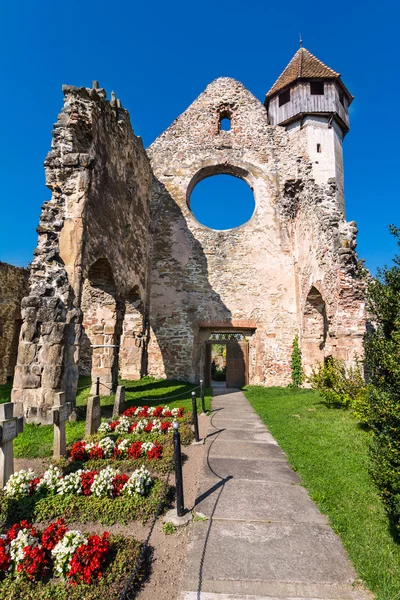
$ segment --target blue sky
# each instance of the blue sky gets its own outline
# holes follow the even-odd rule
[[[228,3],[159,1],[150,2],[87,0],[15,2],[0,5],[0,44],[3,88],[1,96],[2,142],[0,148],[2,172],[0,181],[1,215],[0,260],[25,266],[31,259],[36,242],[36,228],[42,203],[51,196],[44,183],[43,161],[51,143],[51,130],[63,103],[62,83],[88,87],[95,78],[110,94],[113,89],[130,112],[135,134],[142,136],[146,147],[218,76],[229,76],[238,79],[261,100],[298,48],[298,35],[302,32],[304,46],[332,68],[342,73],[343,80],[355,97],[351,110],[351,130],[344,143],[346,208],[348,219],[357,221],[359,228],[359,254],[374,272],[377,265],[390,264],[397,245],[388,232],[388,223],[400,225],[399,204],[399,124],[397,103],[400,96],[398,29],[400,7],[395,1],[334,2],[277,2],[232,0]]]

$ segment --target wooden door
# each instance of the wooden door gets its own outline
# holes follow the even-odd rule
[[[227,354],[226,358],[227,362],[226,371],[226,386],[229,388],[238,388],[242,387],[248,383],[248,342],[240,342],[227,342]]]

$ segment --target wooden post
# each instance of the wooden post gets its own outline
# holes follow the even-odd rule
[[[125,386],[118,386],[117,389],[114,403],[113,412],[113,419],[117,418],[118,416],[124,412],[125,408]]]
[[[88,398],[87,406],[86,421],[85,436],[91,435],[97,432],[101,422],[101,415],[100,396],[92,396]]]
[[[53,456],[54,460],[58,460],[66,454],[66,436],[65,425],[71,411],[71,402],[65,403],[65,392],[56,393],[56,399],[53,408],[54,441],[53,452]]]
[[[23,417],[13,417],[13,412],[14,406],[12,402],[0,404],[0,486],[4,487],[10,477],[14,472],[13,440],[17,435],[23,431]]]

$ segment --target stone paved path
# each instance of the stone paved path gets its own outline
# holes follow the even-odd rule
[[[242,393],[234,390],[215,389],[209,434],[206,443],[205,462],[198,492],[196,511],[208,517],[208,521],[196,521],[191,526],[188,556],[179,600],[365,600],[372,597],[353,583],[356,575],[345,554],[340,541],[301,485],[298,475],[288,465],[285,455]]]

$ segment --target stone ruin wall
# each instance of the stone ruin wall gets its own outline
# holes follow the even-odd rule
[[[0,263],[0,288],[1,292],[0,305],[0,385],[6,384],[8,380],[12,378],[17,358],[18,346],[18,340],[22,322],[21,317],[21,301],[28,291],[28,279],[29,273],[27,269],[17,267],[1,262]]]
[[[96,85],[93,89],[64,86],[64,107],[54,127],[52,149],[45,160],[46,184],[52,192],[51,200],[44,203],[38,229],[39,239],[31,269],[29,295],[22,300],[22,325],[12,398],[19,413],[31,421],[48,422],[56,391],[66,390],[67,401],[74,402],[78,378],[80,345],[85,338],[82,365],[83,372],[92,362],[92,380],[99,376],[106,389],[115,386],[119,355],[129,365],[136,360],[138,378],[141,369],[137,348],[144,344],[148,298],[149,210],[151,187],[151,170],[141,140],[134,135],[127,112],[115,97],[108,103],[105,92]],[[126,299],[131,307],[133,296],[139,305],[141,318],[132,325],[132,318],[124,322]]]
[[[152,208],[154,234],[151,298],[151,339],[149,349],[149,373],[158,376],[174,377],[196,381],[203,374],[205,341],[215,326],[233,327],[246,333],[250,344],[249,381],[254,384],[285,385],[290,382],[292,344],[295,333],[299,331],[307,362],[311,364],[331,352],[341,356],[345,347],[359,346],[364,329],[362,293],[356,265],[354,225],[346,223],[337,203],[335,183],[316,186],[307,150],[307,135],[302,129],[294,135],[277,126],[269,126],[266,111],[262,104],[240,84],[232,79],[221,78],[209,85],[206,90],[148,149],[155,175]],[[193,186],[202,178],[219,173],[231,174],[243,178],[253,189],[257,207],[251,220],[237,229],[217,232],[200,225],[191,213],[188,204]],[[309,315],[307,299],[314,284],[323,296],[322,306],[311,307],[316,314]],[[231,131],[219,131],[219,119],[228,114],[231,119]],[[320,319],[329,330],[328,343],[320,339]],[[350,321],[352,326],[344,337],[344,328]],[[345,358],[353,358],[348,351]]]

